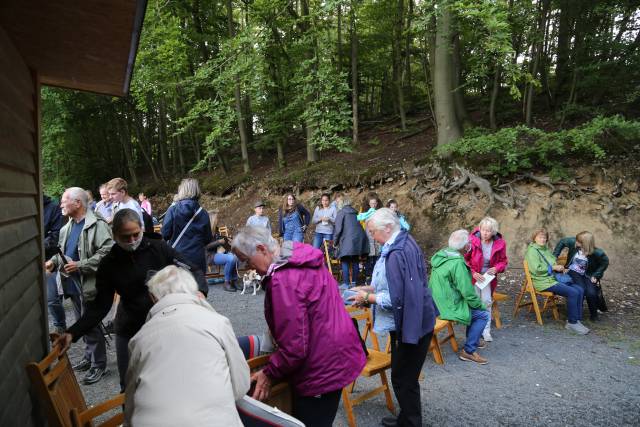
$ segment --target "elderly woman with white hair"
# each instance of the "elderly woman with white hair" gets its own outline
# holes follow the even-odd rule
[[[499,231],[499,224],[494,218],[486,217],[480,221],[479,226],[474,229],[468,238],[471,245],[471,250],[464,255],[465,260],[471,271],[473,284],[476,292],[491,315],[492,297],[498,284],[497,275],[504,272],[508,266],[508,262],[506,250],[506,243]],[[482,335],[485,341],[489,342],[493,340],[490,331],[492,321],[488,321]],[[485,274],[494,278],[489,283],[485,283]]]
[[[229,320],[215,311],[205,300],[197,295],[198,287],[190,272],[175,266],[168,266],[156,273],[148,282],[149,291],[155,304],[149,312],[148,320],[140,330],[129,342],[130,358],[126,378],[125,426],[184,426],[207,425],[243,426],[234,403],[243,397],[249,389],[249,368],[240,348]]]
[[[381,208],[373,213],[368,219],[366,225],[368,231],[375,241],[382,245],[381,254],[374,267],[370,286],[354,288],[359,293],[351,298],[357,306],[375,304],[373,329],[376,334],[390,334],[391,344],[391,377],[394,391],[401,410],[398,417],[386,417],[382,419],[383,426],[419,426],[423,423],[418,378],[427,353],[435,322],[435,310],[427,280],[427,271],[423,254],[417,243],[409,233],[401,228],[398,216],[390,208]]]
[[[263,277],[265,317],[276,347],[265,367],[252,375],[251,380],[256,382],[253,397],[262,400],[268,398],[271,382],[285,380],[293,387],[293,415],[307,426],[332,426],[335,417],[343,388],[358,377],[366,362],[358,334],[349,315],[346,311],[335,280],[324,264],[323,252],[308,245],[298,242],[286,241],[280,247],[265,227],[246,227],[233,240],[232,249],[240,261],[246,262]]]
[[[175,250],[181,253],[190,261],[203,271],[207,272],[205,246],[213,240],[213,236],[208,212],[198,204],[201,194],[198,181],[192,178],[187,178],[182,180],[175,198],[175,202],[166,212],[161,230],[162,236]]]
[[[469,361],[481,364],[488,364],[487,360],[479,355],[476,350],[484,347],[480,343],[481,335],[490,317],[484,305],[474,290],[469,269],[464,260],[463,255],[470,249],[469,234],[466,230],[456,230],[449,236],[448,247],[437,252],[431,259],[432,270],[429,285],[433,293],[433,298],[440,314],[441,319],[454,321],[467,326],[465,347],[459,352],[459,358],[464,361]]]

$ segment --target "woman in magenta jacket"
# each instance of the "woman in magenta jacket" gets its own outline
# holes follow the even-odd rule
[[[485,217],[480,222],[479,226],[473,230],[469,237],[471,245],[471,249],[465,256],[465,261],[471,270],[472,278],[476,292],[480,297],[490,315],[491,314],[492,296],[497,286],[497,275],[505,271],[508,265],[506,250],[506,243],[499,232],[499,226],[497,221],[490,217]],[[478,284],[483,282],[483,274],[488,273],[495,277],[490,284],[486,286],[481,290]],[[488,342],[493,341],[490,331],[491,322],[489,320],[483,332],[483,339]]]
[[[293,388],[293,415],[307,426],[331,427],[335,417],[343,388],[358,377],[366,363],[366,358],[356,329],[345,307],[338,290],[338,284],[323,263],[324,257],[320,250],[299,242],[285,241],[281,248],[265,227],[247,227],[233,238],[232,249],[241,262],[246,262],[262,276],[265,289],[265,317],[276,347],[265,367],[252,375],[251,380],[255,385],[253,397],[262,401],[269,396],[270,383],[285,379]]]

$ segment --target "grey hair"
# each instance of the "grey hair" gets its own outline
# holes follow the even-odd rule
[[[183,294],[196,295],[198,290],[196,282],[191,273],[183,269],[173,265],[169,265],[156,273],[147,283],[150,293],[158,300],[169,294]]]
[[[336,206],[338,209],[339,210],[346,206],[351,206],[352,202],[349,196],[345,195],[343,195],[340,200],[336,203]]]
[[[373,213],[366,222],[368,226],[370,224],[374,229],[381,230],[391,227],[391,232],[394,233],[400,230],[401,227],[398,216],[389,208],[380,208]]]
[[[490,217],[487,216],[480,221],[479,226],[481,228],[484,226],[488,228],[492,231],[492,235],[495,235],[499,230],[499,226],[498,222],[494,218]]]
[[[88,207],[89,201],[88,196],[85,190],[79,187],[69,187],[65,191],[71,199],[79,201],[85,209]]]
[[[179,186],[177,196],[173,199],[176,201],[187,199],[199,199],[201,195],[199,184],[197,179],[191,178],[186,178],[181,181]]]
[[[141,227],[143,226],[139,215],[136,211],[128,208],[118,210],[114,216],[112,226],[112,230],[114,234],[119,232],[119,230],[123,227],[125,223],[131,222],[135,222]]]
[[[450,236],[448,240],[448,246],[453,249],[458,250],[462,250],[467,244],[469,240],[469,231],[462,229],[460,229],[453,232]]]
[[[240,232],[233,238],[232,245],[232,250],[235,252],[240,252],[248,257],[253,256],[256,252],[256,248],[259,244],[265,246],[269,252],[274,253],[278,250],[279,246],[277,241],[274,239],[269,230],[264,227],[259,227],[247,226],[240,230]]]

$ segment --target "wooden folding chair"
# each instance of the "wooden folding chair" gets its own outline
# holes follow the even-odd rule
[[[92,420],[112,410],[122,408],[125,402],[125,396],[123,392],[115,397],[83,411],[79,411],[76,407],[71,410],[71,419],[73,427],[116,427],[121,425],[124,421],[124,415],[121,410],[109,418],[97,424]]]
[[[292,413],[292,393],[289,384],[285,382],[281,382],[272,384],[269,397],[263,402],[267,405],[278,408],[281,411],[291,415]],[[251,372],[257,371],[263,368],[267,363],[270,357],[270,354],[266,354],[247,360]]]
[[[493,300],[491,310],[491,314],[492,318],[495,322],[495,326],[499,329],[502,327],[501,318],[499,307],[498,303],[508,300],[508,295],[502,293],[494,292],[492,298]]]
[[[444,359],[442,353],[441,345],[447,342],[449,342],[453,351],[456,353],[459,351],[453,327],[454,322],[448,320],[444,320],[437,316],[431,341],[429,347],[429,351],[431,351],[433,355],[435,363],[442,365],[444,363]],[[443,338],[439,338],[439,333],[446,329],[447,333]]]
[[[387,343],[387,350],[381,352],[377,335],[373,331],[373,322],[371,310],[365,308],[347,307],[347,310],[350,314],[352,318],[358,321],[364,321],[364,328],[361,333],[362,338],[366,343],[367,337],[371,337],[372,348],[367,348],[368,353],[367,362],[360,375],[364,377],[380,376],[381,385],[372,390],[360,394],[356,396],[354,392],[356,380],[351,384],[343,388],[342,395],[343,404],[347,415],[348,423],[350,427],[356,427],[356,422],[353,407],[379,394],[384,393],[386,400],[386,406],[392,414],[396,411],[391,395],[389,383],[385,371],[391,367],[391,359],[389,343]]]
[[[120,394],[107,401],[88,408],[66,353],[61,354],[57,346],[40,362],[31,362],[25,367],[35,394],[42,405],[50,426],[55,427],[67,427],[92,425],[85,420],[90,420],[110,410],[122,405],[124,401],[124,394]],[[107,420],[102,426],[115,426],[121,424],[124,420],[123,412],[119,412]],[[74,424],[72,414],[74,410],[77,416],[74,420],[80,424]]]
[[[220,235],[225,237],[230,238],[229,230],[227,226],[221,226],[217,228]]]
[[[534,288],[526,259],[524,262],[524,269],[525,277],[521,286],[521,288],[516,298],[514,312],[513,316],[516,317],[519,310],[524,307],[529,307],[529,311],[533,310],[536,316],[536,320],[539,325],[543,325],[542,317],[541,314],[550,309],[555,320],[559,320],[559,315],[557,305],[558,297],[551,292],[545,291],[538,291]],[[537,298],[539,296],[545,299],[542,309],[540,309]],[[525,301],[527,296],[529,297],[529,301]]]
[[[329,240],[324,240],[323,243],[326,264],[329,271],[338,281],[339,279],[340,272],[339,265],[340,267],[340,262],[338,259],[331,257],[334,246],[333,245],[333,241]],[[333,266],[338,267],[338,273],[334,273]]]

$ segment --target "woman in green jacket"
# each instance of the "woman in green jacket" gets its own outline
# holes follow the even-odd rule
[[[567,301],[567,312],[568,320],[564,328],[583,335],[591,331],[581,323],[582,315],[583,290],[577,285],[559,283],[555,278],[553,272],[564,272],[564,267],[560,265],[556,264],[556,258],[551,252],[547,246],[548,238],[548,233],[546,229],[542,228],[534,231],[532,235],[532,241],[528,246],[526,253],[525,258],[534,287],[538,291],[547,291],[565,297]]]
[[[581,287],[587,300],[591,321],[598,321],[598,294],[596,284],[602,277],[609,264],[609,260],[604,251],[595,246],[595,239],[592,233],[584,230],[575,237],[568,237],[561,239],[554,249],[554,256],[558,257],[564,248],[568,248],[569,250],[565,267],[572,279],[573,283]]]

